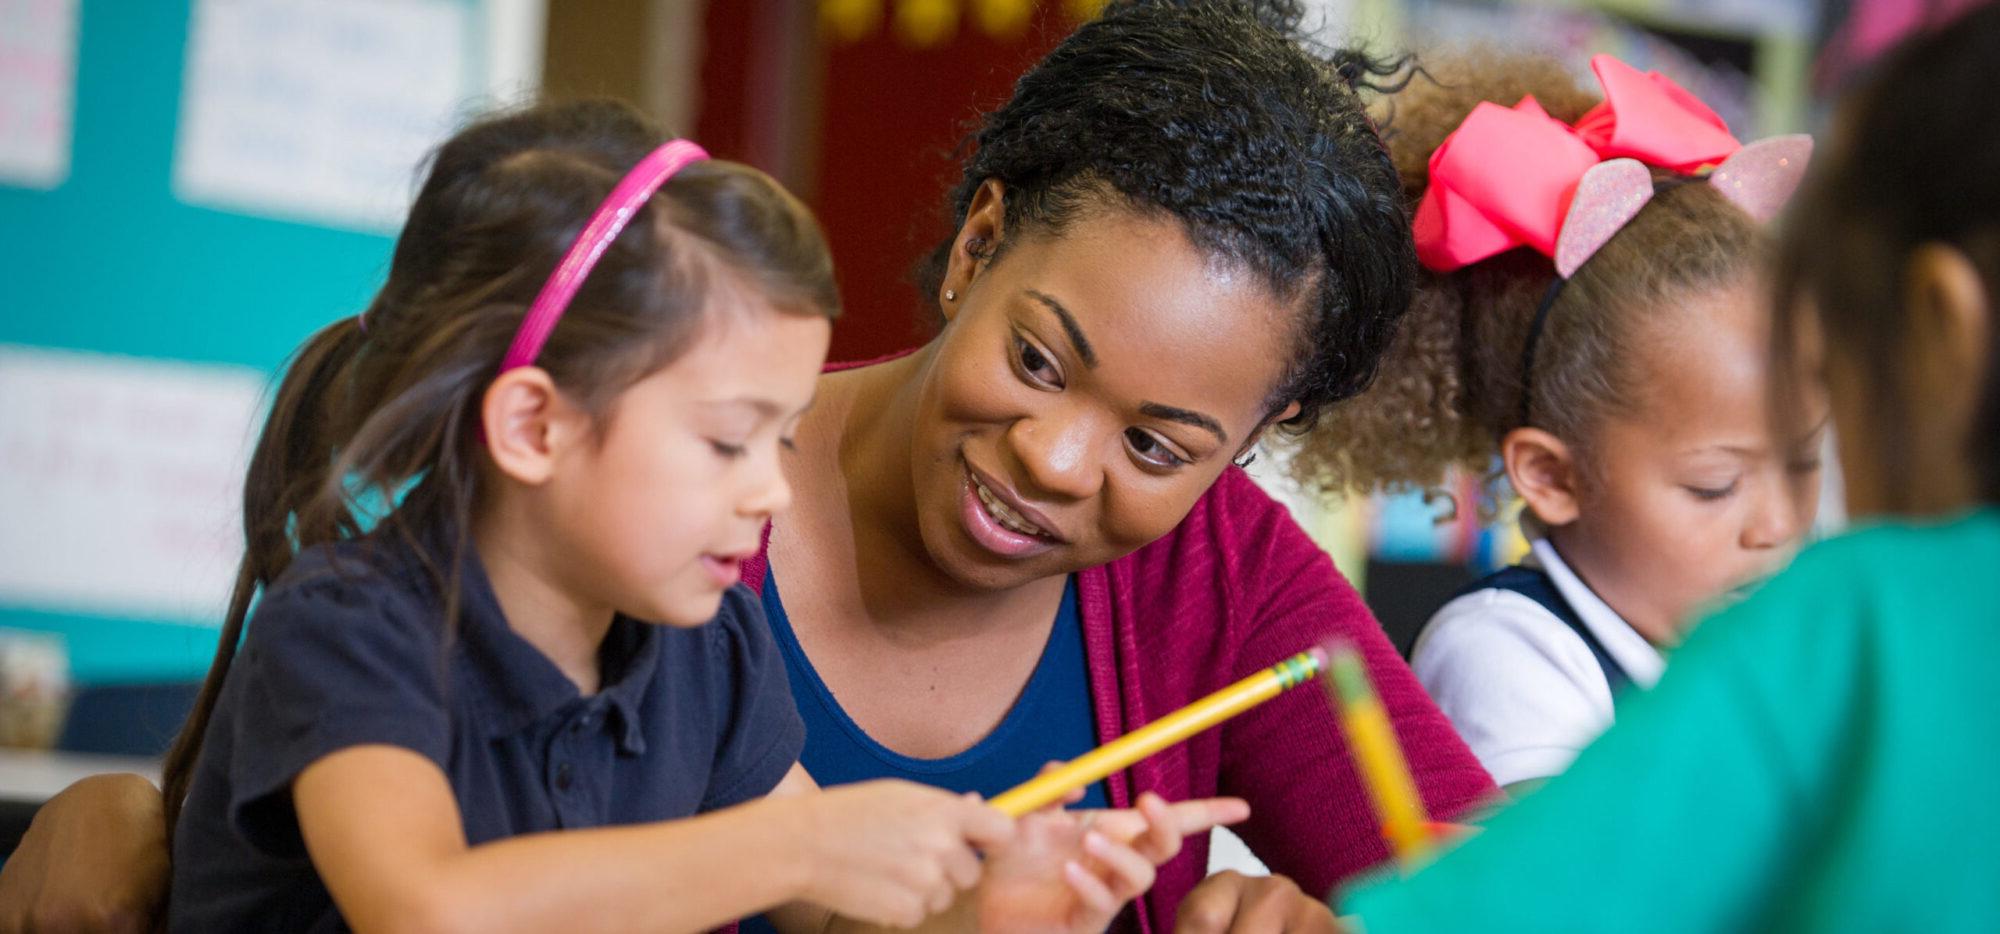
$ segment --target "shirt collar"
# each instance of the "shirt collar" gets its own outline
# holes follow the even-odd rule
[[[646,695],[659,665],[664,641],[657,625],[642,622],[620,615],[613,622],[600,651],[600,666],[607,680],[600,694],[617,720],[615,727],[622,752],[635,755],[645,753],[643,724],[640,717]]]
[[[1547,537],[1536,537],[1531,542],[1531,562],[1543,570],[1560,593],[1613,659],[1640,688],[1649,689],[1659,680],[1665,664],[1664,656],[1606,603],[1573,572]]]
[[[596,698],[583,699],[575,684],[550,660],[509,626],[477,553],[469,552],[462,564],[457,638],[461,647],[459,689],[470,689],[482,714],[479,727],[491,739],[520,733],[579,703],[602,705],[616,721],[609,723],[623,753],[639,754],[645,751],[640,711],[659,662],[662,640],[655,626],[620,615],[614,619],[599,650],[599,663],[605,679]]]

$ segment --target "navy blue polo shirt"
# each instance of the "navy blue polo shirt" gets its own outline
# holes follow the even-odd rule
[[[691,630],[616,618],[600,651],[602,690],[585,698],[551,661],[510,629],[475,555],[463,562],[457,626],[443,626],[441,602],[412,548],[367,540],[307,551],[292,564],[258,604],[208,730],[174,845],[170,928],[176,931],[347,930],[304,851],[290,796],[291,782],[311,763],[335,751],[368,743],[404,747],[434,761],[450,780],[471,845],[532,832],[673,820],[757,798],[771,790],[798,759],[805,736],[757,597],[741,586],[728,591],[716,620]]]

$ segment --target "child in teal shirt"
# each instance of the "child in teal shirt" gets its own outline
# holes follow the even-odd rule
[[[2000,684],[1992,670],[2000,651],[2000,626],[1967,624],[2000,622],[2000,511],[1989,507],[1952,522],[1926,527],[1877,526],[1813,548],[1755,597],[1710,621],[1684,646],[1658,687],[1622,703],[1619,723],[1562,777],[1494,819],[1484,833],[1412,880],[1361,890],[1342,904],[1373,934],[1413,930],[1550,931],[1770,931],[1995,930],[2000,916]]]
[[[1617,725],[1564,776],[1494,819],[1482,834],[1412,878],[1366,886],[1339,903],[1370,934],[1410,931],[2000,931],[2000,581],[2000,379],[1993,314],[2000,283],[2000,5],[1990,5],[1896,52],[1845,109],[1788,230],[1775,346],[1794,349],[1781,368],[1823,370],[1832,395],[1850,508],[1866,528],[1813,548],[1756,596],[1708,622],[1684,645],[1656,690],[1621,704]]]

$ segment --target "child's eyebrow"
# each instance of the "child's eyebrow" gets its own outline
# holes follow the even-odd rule
[[[747,395],[724,399],[700,400],[697,404],[710,408],[719,408],[742,407],[753,409],[760,417],[773,418],[794,416],[810,410],[817,399],[817,393],[795,411],[788,412],[783,404],[767,398]]]
[[[1688,456],[1719,452],[1747,459],[1763,456],[1767,452],[1763,446],[1731,443],[1715,443],[1695,446],[1684,449],[1679,453],[1683,456]]]
[[[700,400],[697,404],[710,409],[735,408],[750,408],[762,417],[776,417],[785,413],[783,407],[775,401],[759,397],[744,396],[724,399]]]

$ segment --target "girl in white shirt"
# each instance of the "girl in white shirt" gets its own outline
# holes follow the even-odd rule
[[[1303,479],[1331,493],[1356,488],[1444,489],[1451,468],[1488,472],[1497,462],[1520,499],[1533,553],[1523,563],[1479,582],[1439,611],[1416,641],[1412,666],[1499,784],[1516,788],[1554,775],[1611,721],[1613,698],[1625,685],[1650,686],[1695,608],[1772,573],[1794,550],[1817,508],[1810,475],[1818,470],[1819,435],[1776,437],[1769,414],[1769,322],[1763,299],[1767,243],[1759,223],[1782,206],[1810,152],[1810,140],[1793,136],[1742,146],[1707,108],[1676,86],[1603,55],[1592,61],[1604,97],[1584,92],[1558,63],[1537,57],[1484,55],[1427,64],[1436,83],[1420,81],[1398,95],[1387,138],[1412,206],[1418,252],[1428,274],[1372,389],[1332,412],[1296,461]]]

